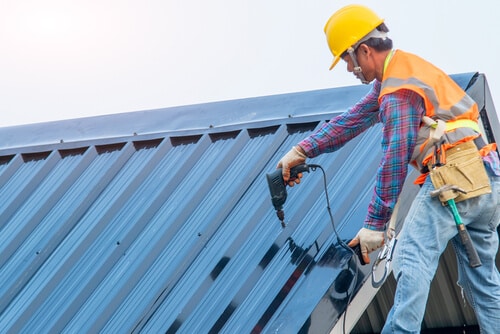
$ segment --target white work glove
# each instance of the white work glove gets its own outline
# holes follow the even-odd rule
[[[350,241],[348,245],[350,247],[356,247],[359,243],[364,263],[370,263],[370,259],[368,254],[383,246],[384,242],[384,231],[376,231],[365,228],[360,229],[355,238]]]
[[[296,183],[300,183],[300,177],[302,177],[302,173],[299,173],[298,177],[294,180],[290,180],[290,168],[305,163],[307,156],[305,155],[300,147],[294,146],[286,155],[282,157],[277,166],[277,168],[282,168],[282,173],[284,181],[290,186],[292,186]]]

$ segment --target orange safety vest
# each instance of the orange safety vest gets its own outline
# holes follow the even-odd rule
[[[480,135],[478,120],[479,115],[477,103],[470,97],[445,73],[430,63],[415,55],[399,50],[395,50],[384,71],[379,98],[379,102],[384,95],[392,93],[401,89],[407,89],[415,92],[421,96],[424,101],[425,109],[425,115],[435,120],[442,120],[446,122],[445,136],[447,140],[444,149],[452,147],[460,143],[474,139]],[[420,171],[426,165],[432,155],[434,145],[428,145],[431,127],[422,122],[417,137],[417,143],[409,163]],[[423,183],[426,173],[414,183]]]

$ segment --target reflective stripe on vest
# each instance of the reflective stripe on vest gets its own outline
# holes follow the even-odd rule
[[[478,133],[482,133],[477,122],[471,120],[465,119],[460,119],[454,121],[446,122],[446,130],[444,131],[448,132],[462,127],[467,127],[472,129]]]
[[[383,82],[381,91],[386,90],[410,89],[418,93],[424,100],[426,108],[426,111],[434,111],[434,114],[442,114],[442,116],[447,118],[452,119],[462,114],[470,109],[474,106],[475,101],[466,94],[463,95],[462,98],[449,105],[439,105],[439,102],[434,90],[423,82],[415,78],[402,79],[394,78],[387,78]],[[427,113],[428,117],[429,113]]]
[[[445,122],[441,120],[434,120],[427,116],[423,116],[422,119],[423,123],[434,129],[430,131],[430,135],[429,140],[433,142],[441,141],[442,138],[445,133],[455,130],[459,128],[470,128],[479,134],[481,131],[477,122],[471,120],[465,119],[461,119],[453,121]]]

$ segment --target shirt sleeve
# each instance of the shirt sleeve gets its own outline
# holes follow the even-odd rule
[[[322,125],[320,129],[303,140],[298,144],[309,158],[315,157],[321,154],[336,151],[349,141],[367,129],[374,124],[378,122],[378,98],[380,91],[380,82],[375,81],[370,91],[355,105],[350,109],[340,115],[333,118],[328,122]]]
[[[391,215],[396,202],[402,189],[408,170],[409,163],[416,144],[417,136],[422,117],[425,111],[424,102],[420,95],[410,90],[400,90],[383,96],[380,102],[380,120],[383,124],[382,145],[382,158],[376,176],[376,183],[371,201],[368,208],[368,212],[363,227],[373,230],[383,231]]]

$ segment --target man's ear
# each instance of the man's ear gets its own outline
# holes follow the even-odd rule
[[[360,50],[362,54],[367,55],[369,54],[370,50],[370,48],[365,44],[361,44],[359,47]]]

